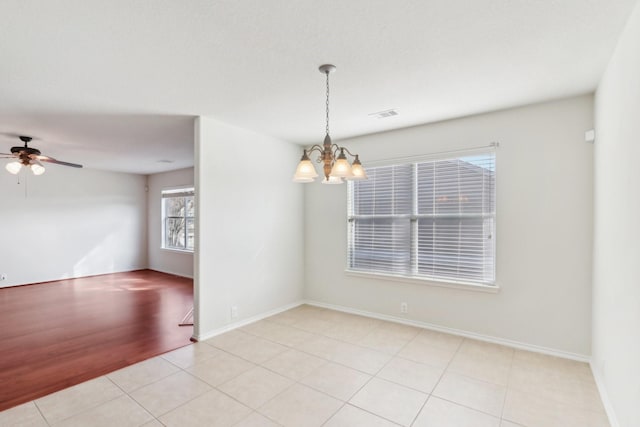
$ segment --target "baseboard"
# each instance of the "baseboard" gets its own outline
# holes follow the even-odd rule
[[[418,327],[459,336],[502,345],[523,350],[584,362],[590,362],[590,356],[549,348],[491,336],[479,334],[467,331],[445,327],[420,321],[413,320],[387,315],[341,306],[310,300],[304,302],[310,305],[359,315]]]
[[[590,365],[599,394],[609,421],[611,427],[619,427],[620,425],[618,421],[612,404],[607,392],[601,372],[597,369],[591,360]]]
[[[305,300],[300,300],[263,313],[244,319],[204,333],[192,336],[192,340],[198,341],[202,341],[233,330],[247,325],[263,319],[280,313],[296,307],[305,303]]]
[[[87,278],[110,275],[115,274],[133,272],[147,270],[147,267],[128,267],[124,269],[106,272],[102,272],[85,275],[70,275],[66,277],[57,278],[53,279],[49,279],[42,281],[28,283],[8,284],[4,285],[0,285],[0,288],[20,287],[25,286],[38,285],[58,282],[68,280]]]
[[[163,270],[155,268],[150,268],[149,266],[149,270],[158,272],[186,278],[193,279],[193,275],[187,275],[171,271],[167,270]]]

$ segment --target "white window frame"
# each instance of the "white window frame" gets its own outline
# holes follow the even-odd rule
[[[437,286],[463,289],[483,292],[496,293],[500,290],[496,276],[497,270],[497,240],[496,235],[497,213],[497,179],[494,178],[493,195],[494,205],[493,218],[493,230],[491,238],[493,239],[493,281],[489,283],[483,283],[461,279],[453,279],[438,277],[427,277],[415,274],[418,242],[417,233],[417,190],[415,185],[413,191],[413,203],[411,219],[411,243],[410,241],[412,270],[411,274],[399,274],[390,272],[372,271],[357,269],[352,269],[349,257],[351,243],[354,236],[354,229],[350,222],[354,219],[352,203],[354,181],[348,182],[347,220],[347,256],[345,270],[347,276],[361,277],[400,282],[426,284]],[[369,167],[388,166],[407,164],[415,165],[421,162],[463,158],[478,155],[490,154],[494,156],[494,174],[497,167],[497,143],[493,143],[488,147],[484,147],[477,149],[467,149],[443,153],[399,159],[393,159],[377,162],[368,162]]]
[[[173,197],[187,197],[191,196],[195,198],[195,190],[193,186],[183,186],[179,187],[175,187],[163,189],[161,192],[161,249],[168,251],[172,251],[184,253],[194,253],[195,243],[194,241],[194,248],[187,248],[187,241],[186,228],[185,231],[185,246],[181,247],[167,246],[166,241],[167,233],[166,229],[167,225],[167,219],[169,219],[166,214],[165,199],[171,198],[175,194]],[[194,225],[194,229],[196,224],[195,219],[195,209],[194,212],[194,216],[187,216],[185,211],[183,216],[179,217],[184,218],[185,222],[185,229],[187,224],[190,220]],[[178,217],[170,217],[173,218],[178,218]]]

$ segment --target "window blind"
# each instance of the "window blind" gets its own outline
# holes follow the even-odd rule
[[[163,190],[161,194],[162,194],[162,198],[183,197],[187,197],[194,196],[195,194],[194,188],[183,188],[181,189],[167,190]]]
[[[470,156],[448,158],[372,168],[367,169],[369,180],[349,182],[348,213],[349,232],[348,245],[348,270],[379,273],[401,276],[489,285],[495,284],[495,156],[494,151]]]

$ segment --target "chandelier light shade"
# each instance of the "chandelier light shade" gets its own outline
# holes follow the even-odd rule
[[[30,166],[32,171],[34,175],[41,175],[45,172],[45,168],[39,161],[35,160],[34,162],[33,160]]]
[[[348,178],[353,177],[352,167],[349,163],[344,153],[344,149],[341,148],[339,156],[334,161],[330,176],[342,178]]]
[[[323,176],[322,184],[339,184],[343,183],[343,179],[350,180],[357,180],[368,179],[357,154],[353,154],[345,147],[332,143],[329,131],[329,74],[335,71],[336,67],[330,64],[326,64],[319,67],[319,71],[326,75],[326,134],[322,145],[316,144],[305,150],[295,172],[293,179],[294,182],[306,183],[313,182],[318,175],[313,164],[308,155],[315,152],[318,154],[317,162],[323,165]],[[351,164],[347,158],[347,155],[354,159]]]
[[[351,179],[349,180],[363,180],[368,179],[368,178],[364,169],[362,166],[358,155],[356,155],[354,160],[352,164],[352,169],[351,169],[353,176],[349,178]]]
[[[306,150],[304,150],[303,155],[297,168],[294,177],[294,182],[312,182],[318,175],[312,163],[307,154]]]
[[[10,173],[15,175],[19,173],[22,167],[21,163],[17,161],[13,161],[15,162],[11,162],[6,165],[6,170]]]
[[[337,177],[334,176],[324,177],[321,183],[327,185],[343,184],[343,179],[338,177]]]
[[[17,175],[21,171],[23,166],[27,168],[31,169],[32,173],[37,176],[44,174],[46,170],[44,166],[40,162],[36,160],[32,160],[30,163],[24,164],[20,161],[16,161],[8,163],[5,167],[8,172],[12,174]]]

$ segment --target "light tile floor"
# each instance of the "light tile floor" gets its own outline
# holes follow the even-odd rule
[[[228,426],[373,427],[377,426],[534,427],[574,426],[597,427],[609,425],[589,368],[587,364],[514,349],[446,334],[304,305],[211,339],[185,347],[0,413],[0,426]]]

